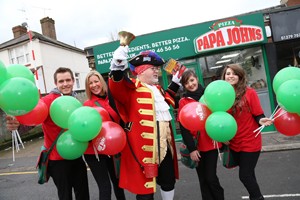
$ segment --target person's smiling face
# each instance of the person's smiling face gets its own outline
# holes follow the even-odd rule
[[[231,68],[227,68],[226,70],[225,77],[225,81],[226,81],[232,85],[232,86],[236,85],[239,81],[239,76],[235,74],[235,73]]]
[[[98,76],[94,75],[92,75],[89,79],[89,87],[91,92],[96,95],[101,95],[103,88],[103,87]]]
[[[186,90],[191,91],[189,92],[193,92],[197,90],[198,88],[198,81],[197,77],[191,76],[190,76],[184,86]]]
[[[58,90],[64,95],[71,95],[73,88],[74,84],[74,80],[72,78],[71,74],[68,72],[64,72],[66,73],[57,73],[56,78],[56,80],[55,85],[56,85]]]

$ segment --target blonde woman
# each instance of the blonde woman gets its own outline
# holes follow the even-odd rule
[[[117,200],[125,200],[124,190],[118,187],[119,181],[117,177],[116,178],[113,156],[110,157],[106,155],[98,154],[99,160],[96,157],[92,142],[91,141],[84,155],[85,160],[87,163],[97,183],[99,190],[99,200],[111,200],[111,181],[113,185],[115,195]],[[106,83],[101,74],[96,71],[92,71],[88,73],[85,81],[86,93],[88,100],[84,102],[84,106],[88,106],[92,107],[99,106],[103,107],[109,114],[111,118],[111,120],[117,123],[120,123],[120,118],[118,114],[112,107],[113,100],[109,101],[108,94],[108,88]]]

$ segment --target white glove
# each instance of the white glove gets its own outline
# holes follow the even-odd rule
[[[128,46],[119,46],[114,52],[113,57],[111,63],[110,70],[114,71],[119,70],[124,71],[127,67],[128,69],[128,63],[127,59],[129,50]]]
[[[181,81],[181,77],[178,78],[179,71],[177,71],[172,77],[172,82],[176,83],[177,85],[182,86],[180,82]]]

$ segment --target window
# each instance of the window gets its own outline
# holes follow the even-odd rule
[[[244,69],[247,74],[248,84],[251,87],[255,89],[260,99],[264,112],[266,116],[270,116],[271,112],[270,101],[268,91],[269,89],[266,81],[266,73],[264,64],[262,51],[260,47],[252,47],[254,48],[249,48],[241,50],[233,51],[219,54],[215,54],[210,56],[200,58],[200,64],[204,83],[205,87],[212,81],[221,79],[222,72],[225,66],[232,63],[237,63],[241,65]]]
[[[200,58],[201,68],[204,80],[205,87],[212,81],[220,79],[222,72],[224,68],[227,64],[235,63],[239,63],[243,67],[247,74],[248,80],[248,85],[256,90],[265,88],[267,87],[266,82],[266,74],[262,54],[260,47],[251,48],[229,52],[219,54],[215,54],[211,56]]]
[[[76,88],[79,89],[80,87],[80,73],[75,73],[75,78]]]
[[[20,64],[25,65],[29,63],[30,62],[28,49],[27,45],[23,45],[9,50],[10,63],[13,64]]]

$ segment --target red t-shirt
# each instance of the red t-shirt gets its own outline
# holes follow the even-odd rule
[[[44,145],[46,148],[50,148],[50,147],[58,136],[58,135],[62,129],[62,128],[56,125],[52,120],[49,114],[45,121],[42,123],[42,127],[44,134]],[[53,93],[51,93],[42,98],[43,102],[44,101],[50,111],[50,109],[51,103],[57,98],[61,96],[61,94]],[[55,145],[52,151],[51,151],[49,159],[52,160],[64,160],[58,153]]]
[[[232,140],[230,140],[230,148],[238,152],[242,151],[247,152],[253,152],[260,151],[262,146],[262,138],[260,133],[256,138],[257,132],[252,132],[259,127],[259,126],[255,120],[254,117],[259,115],[264,114],[263,110],[260,104],[260,101],[257,94],[255,90],[249,87],[247,87],[245,95],[243,96],[244,102],[242,106],[233,116],[237,123],[238,128],[236,134]],[[231,110],[227,111],[232,114]]]

